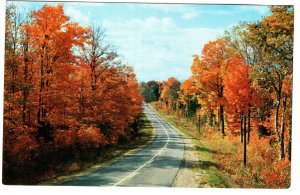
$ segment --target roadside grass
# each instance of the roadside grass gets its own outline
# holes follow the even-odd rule
[[[147,145],[152,139],[154,134],[154,129],[150,121],[143,112],[142,114],[141,112],[140,119],[140,128],[137,134],[134,139],[125,141],[120,144],[117,143],[112,145],[106,150],[104,155],[100,162],[105,162],[110,161],[116,158],[121,157],[126,153],[127,153],[132,150],[141,149]]]
[[[64,170],[59,173],[53,173],[41,181],[31,182],[31,184],[48,185],[57,185],[67,180],[83,175],[90,173],[96,169],[104,167],[110,165],[110,164],[119,160],[126,156],[132,155],[145,147],[153,140],[155,132],[150,121],[144,113],[141,113],[140,118],[140,126],[137,134],[133,139],[122,141],[122,144],[114,144],[107,147],[101,153],[96,160],[92,161],[81,161],[77,159],[71,160],[64,165]]]
[[[210,139],[202,132],[198,132],[193,125],[189,124],[189,122],[185,120],[181,120],[176,116],[168,114],[163,111],[156,108],[154,104],[151,104],[152,108],[163,118],[173,126],[180,131],[185,138],[190,139],[195,146],[195,151],[199,161],[199,165],[194,168],[196,172],[204,172],[198,182],[199,182],[198,187],[208,187],[206,186],[217,188],[236,188],[240,187],[237,184],[230,180],[229,176],[225,175],[219,168],[218,163],[214,157],[217,153],[224,156],[234,154],[234,149],[233,145],[229,144],[226,145],[222,144],[227,142],[223,140],[222,135],[214,134],[214,141],[210,143]],[[220,145],[215,143],[219,141]],[[200,138],[204,136],[204,139]],[[185,163],[184,161],[183,167]]]
[[[144,113],[141,114],[140,123],[140,128],[137,135],[135,140],[133,140],[133,144],[130,144],[131,149],[134,148],[136,148],[142,145],[144,145],[149,142],[152,138],[154,134],[154,129],[151,123],[151,122]]]
[[[105,153],[103,157],[100,162],[105,162],[121,156],[131,150],[140,149],[146,146],[148,142],[152,140],[154,133],[154,129],[152,126],[151,122],[144,113],[141,113],[140,118],[140,127],[137,134],[134,139],[123,141],[122,144],[118,143],[110,145],[105,151]]]

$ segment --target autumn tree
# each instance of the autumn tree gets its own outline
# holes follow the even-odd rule
[[[21,37],[20,45],[21,49],[21,63],[19,72],[23,75],[21,81],[22,79],[22,92],[23,90],[22,96],[23,94],[22,101],[22,121],[24,125],[26,125],[30,126],[31,124],[31,116],[33,108],[33,106],[29,100],[30,99],[31,91],[32,90],[34,85],[33,82],[33,73],[32,71],[34,67],[33,64],[34,57],[31,54],[31,46],[29,41],[30,39],[29,33],[26,29],[22,28],[21,33],[20,31]]]
[[[172,77],[170,77],[167,81],[163,81],[162,84],[161,98],[165,103],[167,107],[167,108],[171,108],[173,110],[177,110],[176,105],[178,98],[178,92],[180,89],[180,83],[176,78]]]
[[[16,123],[18,120],[19,116],[13,114],[18,114],[18,110],[19,110],[16,99],[20,99],[16,96],[20,90],[20,75],[18,74],[18,70],[22,61],[20,55],[20,48],[19,48],[21,36],[20,37],[21,31],[21,27],[22,21],[20,13],[15,5],[9,5],[6,10],[6,18],[5,25],[6,23],[5,34],[5,66],[4,73],[5,77],[4,88],[4,105],[5,103],[4,112],[4,119],[6,119]]]
[[[107,70],[107,69],[120,63],[117,59],[118,55],[111,45],[105,43],[105,38],[104,29],[100,27],[97,27],[93,26],[91,32],[91,34],[90,43],[86,49],[84,56],[85,63],[90,67],[91,75],[91,87],[94,91],[97,87],[97,80],[98,82],[100,76],[102,76],[103,72]]]
[[[232,132],[228,139],[224,139],[225,144],[232,140],[232,147],[236,144],[239,134],[243,144],[242,151],[244,151],[244,167],[238,171],[231,169],[239,177],[240,181],[247,178],[246,184],[248,188],[248,181],[253,182],[253,185],[265,185],[269,183],[273,187],[289,186],[292,133],[292,104],[293,54],[294,6],[270,6],[270,15],[263,18],[259,21],[250,23],[245,22],[233,27],[230,31],[226,31],[222,39],[208,42],[204,47],[200,55],[194,55],[193,63],[191,69],[192,75],[179,86],[178,97],[179,107],[186,111],[185,116],[205,113],[209,115],[211,127],[215,124],[219,125],[221,132],[225,135],[224,129]],[[194,130],[195,126],[187,127],[188,121],[181,121],[177,124],[190,130],[193,135],[219,144],[219,139],[213,140],[214,134],[207,135],[195,134]],[[239,166],[239,160],[229,157],[224,160],[229,162],[227,166]],[[164,89],[168,88],[165,82],[162,87],[162,98],[165,93]],[[224,156],[218,153],[214,156],[222,161]],[[278,148],[279,160],[274,158]],[[217,113],[219,122],[213,121]],[[222,167],[224,161],[219,165]],[[219,149],[222,154],[223,149]],[[166,102],[166,98],[162,100]]]
[[[248,23],[244,22],[244,23],[234,26],[233,26],[231,30],[225,32],[223,37],[227,50],[229,56],[234,56],[236,55],[245,60],[245,63],[250,66],[256,64],[259,58],[259,50],[251,44],[252,42],[250,35],[248,31]]]
[[[84,57],[80,64],[81,69],[78,72],[80,85],[79,90],[79,111],[80,121],[86,124],[92,124],[99,128],[105,137],[108,143],[115,143],[120,135],[128,136],[129,134],[127,130],[130,125],[135,122],[136,118],[141,111],[141,105],[142,99],[137,90],[138,87],[135,75],[130,67],[122,64],[117,53],[112,46],[106,43],[104,31],[101,27],[92,27],[89,43],[84,51]]]
[[[57,119],[65,115],[67,104],[71,102],[70,96],[66,95],[66,89],[71,90],[72,82],[73,67],[70,63],[75,63],[76,59],[76,54],[72,51],[76,47],[83,47],[88,35],[89,30],[79,26],[78,23],[74,23],[70,22],[68,17],[64,15],[63,7],[60,3],[57,7],[45,5],[42,9],[31,13],[31,20],[29,24],[25,24],[24,28],[30,37],[29,43],[31,46],[32,53],[30,54],[36,56],[35,63],[39,70],[39,74],[36,79],[37,93],[38,98],[37,103],[36,124],[40,126],[39,134],[46,139],[50,139],[51,136],[49,130],[50,124],[63,125]]]
[[[26,87],[26,84],[23,79],[22,68],[24,62],[22,36],[23,31],[21,26],[25,22],[25,18],[21,14],[20,10],[13,4],[8,5],[6,10],[5,46],[4,87],[4,109],[3,132],[3,175],[6,175],[6,178],[13,177],[14,175],[18,175],[19,169],[27,168],[31,167],[32,154],[37,153],[38,145],[33,134],[35,130],[27,125],[23,113],[26,111],[22,108],[23,96],[23,92]]]
[[[29,182],[33,179],[39,179],[47,176],[47,171],[61,172],[60,168],[62,161],[66,162],[70,160],[95,160],[105,145],[114,144],[125,138],[129,142],[136,136],[139,129],[138,118],[142,110],[141,106],[143,99],[140,95],[135,73],[131,67],[122,63],[113,47],[105,43],[102,29],[83,27],[76,22],[70,22],[69,17],[64,14],[63,5],[59,4],[55,6],[45,5],[39,10],[33,11],[26,17],[20,17],[15,6],[8,6],[6,18],[4,107],[4,131],[3,174],[5,183]]]
[[[228,65],[224,82],[225,87],[224,90],[224,95],[227,101],[226,106],[226,114],[229,116],[227,121],[234,125],[236,124],[238,119],[240,120],[240,130],[241,140],[244,144],[244,165],[246,165],[246,144],[249,144],[250,140],[251,118],[259,118],[259,116],[252,116],[251,113],[257,113],[258,107],[259,109],[261,105],[263,100],[263,94],[252,85],[251,75],[251,71],[250,66],[246,64],[244,59],[236,55],[228,60]]]
[[[253,75],[251,70],[253,65],[257,63],[259,52],[257,48],[253,47],[252,48],[251,39],[249,36],[247,22],[234,26],[230,31],[226,31],[223,38],[229,55],[235,59],[239,59],[243,61],[245,65],[249,66],[245,71],[243,76],[243,72],[237,73],[236,77],[242,80],[248,80],[248,84],[244,86],[246,90],[247,89],[253,88],[251,92],[251,98],[255,98],[256,90],[254,90],[254,85],[252,81],[253,79],[252,77]],[[247,119],[248,127],[248,143],[250,138],[250,124],[251,118],[250,116],[252,104],[249,103],[249,107]],[[234,85],[236,84],[240,86],[241,83],[235,83],[232,86],[229,82],[227,89],[234,90]],[[228,102],[228,106],[233,104],[229,100]],[[232,109],[228,109],[227,112],[228,113],[232,112]],[[236,68],[244,69],[242,67],[238,66]],[[243,90],[243,88],[239,88],[236,90]],[[235,79],[235,76],[233,76],[233,83]],[[260,90],[260,93],[264,94],[262,90]],[[232,98],[229,94],[227,98]],[[249,99],[250,96],[245,96],[244,99],[247,97]],[[243,123],[243,119],[241,119],[240,123]],[[243,138],[241,131],[241,141]],[[233,73],[235,68],[230,68],[233,69]],[[246,113],[242,113],[243,116]],[[228,75],[227,77],[229,77],[229,73]],[[240,99],[241,97],[237,98]],[[229,79],[226,80],[229,81]],[[233,62],[228,62],[231,63]],[[242,131],[242,127],[241,130]]]
[[[245,64],[244,60],[237,56],[233,56],[228,62],[227,73],[224,80],[225,86],[224,91],[224,95],[227,100],[227,108],[226,112],[230,116],[228,120],[229,122],[231,117],[231,119],[237,118],[241,115],[243,117],[249,115],[250,117],[250,112],[252,101],[252,96],[253,90],[251,86],[250,73],[250,67]]]
[[[264,18],[260,21],[255,23],[249,24],[249,35],[251,38],[252,47],[258,49],[260,55],[258,62],[254,67],[255,73],[255,80],[257,85],[273,94],[274,116],[274,130],[277,136],[279,145],[279,158],[283,160],[285,156],[284,147],[284,133],[285,125],[284,121],[286,118],[286,105],[287,98],[286,93],[283,93],[283,86],[289,86],[291,89],[293,56],[293,44],[294,22],[294,10],[292,6],[271,6],[270,9],[272,14],[269,16]],[[290,83],[290,85],[286,85],[285,83]],[[291,126],[288,130],[291,131]]]
[[[224,93],[224,78],[226,71],[227,66],[226,57],[226,48],[223,39],[217,39],[216,41],[212,41],[206,44],[203,49],[200,58],[196,56],[194,58],[194,62],[192,66],[192,76],[195,82],[198,91],[205,96],[205,99],[208,99],[211,106],[210,107],[217,110],[219,118],[220,131],[225,136],[225,131],[224,108],[225,104]]]
[[[200,106],[197,99],[198,95],[197,88],[196,90],[195,84],[192,79],[193,78],[189,78],[180,85],[180,89],[181,89],[178,94],[179,94],[179,100],[183,107],[185,116],[190,117],[195,117],[197,110]]]

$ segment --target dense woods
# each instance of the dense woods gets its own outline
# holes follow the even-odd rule
[[[78,170],[78,165],[72,163],[74,159],[84,162],[92,162],[106,153],[110,147],[134,140],[138,131],[143,102],[150,103],[161,113],[173,117],[175,123],[183,126],[204,143],[209,143],[213,148],[207,151],[213,154],[217,168],[242,187],[273,188],[287,188],[290,184],[291,150],[292,146],[292,104],[294,25],[294,6],[269,6],[270,14],[259,21],[242,23],[225,32],[223,36],[207,42],[191,60],[191,76],[182,82],[173,76],[164,81],[151,81],[138,83],[133,68],[123,62],[114,46],[107,43],[105,31],[100,25],[82,26],[65,15],[62,3],[55,6],[45,5],[39,10],[26,14],[18,9],[15,5],[9,4],[6,11],[4,88],[3,169],[3,184],[29,184],[53,177],[66,167],[67,171]]]
[[[207,140],[221,150],[215,154],[219,168],[230,175],[232,179],[244,187],[264,187],[277,188],[288,187],[290,183],[290,172],[292,129],[292,88],[293,54],[294,10],[292,6],[270,6],[271,14],[259,21],[251,23],[242,23],[225,32],[224,36],[205,44],[200,54],[194,56],[191,68],[191,77],[181,83],[174,77],[162,82],[159,101],[155,105],[157,109],[167,114],[176,116],[176,123],[186,123],[200,140]],[[224,156],[228,143],[230,143],[231,151]]]
[[[64,13],[63,5],[52,6],[46,5],[39,10],[26,15],[13,5],[8,5],[6,13],[5,50],[4,126],[3,159],[3,182],[8,184],[21,182],[25,183],[35,179],[43,179],[44,175],[55,171],[70,159],[92,160],[104,152],[106,147],[132,138],[138,130],[138,117],[142,111],[141,104],[143,100],[139,93],[137,80],[132,68],[126,65],[119,59],[117,51],[110,45],[106,43],[103,29],[96,26],[83,27],[76,22],[72,22]]]

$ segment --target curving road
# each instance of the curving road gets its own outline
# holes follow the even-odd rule
[[[141,186],[145,187],[148,186],[152,186],[171,187],[183,159],[184,149],[184,143],[179,133],[173,128],[163,119],[154,112],[148,105],[143,104],[144,112],[156,130],[156,137],[152,143],[142,150],[131,156],[124,158],[121,160],[108,166],[97,170],[89,174],[72,179],[61,184],[61,185],[72,186],[130,186],[134,187]]]

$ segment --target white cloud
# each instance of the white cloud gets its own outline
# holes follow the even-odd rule
[[[225,10],[218,9],[214,10],[204,11],[203,14],[207,13],[206,14],[220,15],[223,16],[221,15],[226,16],[236,14],[236,12],[231,10]]]
[[[171,4],[149,4],[143,5],[142,3],[141,7],[150,8],[156,10],[162,11],[168,13],[176,13],[180,14],[183,19],[188,20],[193,19],[198,17],[200,13],[199,10],[195,9],[195,8],[183,5]]]
[[[197,12],[188,12],[190,13],[186,13],[182,15],[182,18],[188,20],[195,18],[200,14]]]
[[[86,26],[90,25],[90,20],[88,16],[83,14],[82,12],[75,8],[71,6],[66,6],[65,9],[65,14],[70,17],[73,21],[75,21],[80,22],[78,23],[84,26]]]
[[[92,7],[90,6],[95,7],[102,7],[107,5],[107,3],[96,2],[92,3],[94,2],[84,2],[86,3],[82,2],[77,4],[80,6]]]
[[[251,9],[255,9],[254,10],[262,15],[267,13],[269,10],[267,7],[263,6],[255,6]]]
[[[207,10],[203,10],[200,12],[198,13],[203,14],[210,14],[215,15],[226,16],[240,14],[247,12],[256,12],[260,14],[261,15],[265,15],[268,11],[268,7],[266,6],[247,5],[246,5],[242,5],[238,6],[234,6],[233,9],[219,9]]]
[[[124,56],[124,58],[129,64],[134,66],[138,79],[145,81],[153,79],[160,80],[164,80],[171,76],[174,76],[181,80],[187,79],[190,74],[190,68],[192,61],[192,55],[200,53],[204,44],[210,40],[214,40],[223,33],[224,29],[196,28],[198,27],[188,28],[183,28],[177,25],[173,19],[168,17],[163,18],[151,17],[143,19],[131,19],[126,21],[122,20],[103,20],[103,27],[106,28],[107,38],[117,47],[119,52]]]
[[[210,9],[206,9],[193,7],[188,5],[174,4],[140,4],[142,5],[137,5],[145,8],[149,8],[155,10],[161,11],[167,13],[176,13],[181,15],[181,19],[182,18],[186,20],[189,20],[197,18],[202,15],[210,14],[215,15],[223,15],[225,16],[239,14],[245,12],[256,12],[262,15],[266,14],[268,11],[268,7],[266,6],[252,5],[244,5],[236,6],[235,5],[233,9],[227,9],[229,10],[217,8],[212,10]]]
[[[256,6],[252,5],[254,6],[248,5],[250,6],[240,6],[239,8],[239,12],[253,11],[258,13],[262,15],[266,15],[264,14],[268,13],[269,9],[267,6]]]
[[[177,12],[181,13],[186,11],[191,9],[183,6],[184,5],[176,4],[139,4],[138,6],[142,7],[143,8],[149,8],[165,12]]]

